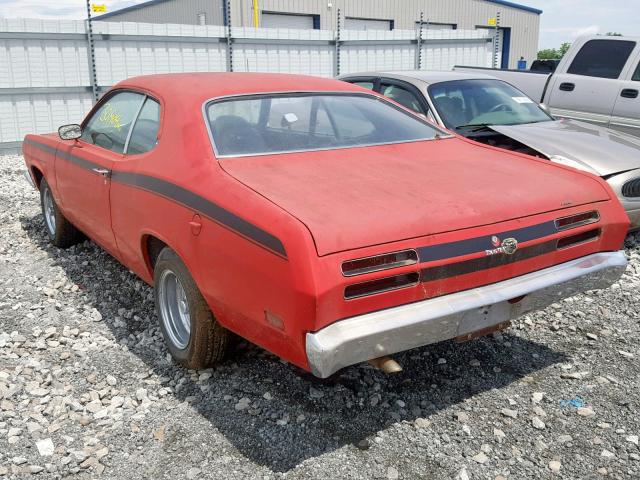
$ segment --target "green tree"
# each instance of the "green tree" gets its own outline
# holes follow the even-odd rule
[[[566,53],[569,49],[572,44],[565,42],[557,49],[553,48],[545,49],[539,51],[537,57],[539,59],[561,59]]]

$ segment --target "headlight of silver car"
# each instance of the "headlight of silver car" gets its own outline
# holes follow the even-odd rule
[[[640,197],[640,177],[629,180],[624,183],[622,187],[621,192],[624,197],[631,198],[636,198]]]

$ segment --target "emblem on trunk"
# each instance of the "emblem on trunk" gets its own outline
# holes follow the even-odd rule
[[[511,254],[515,253],[518,248],[518,243],[516,239],[514,238],[506,238],[502,243],[502,248],[504,253],[508,255],[513,255]]]
[[[504,240],[500,240],[500,238],[495,235],[491,237],[491,243],[496,248],[485,250],[486,256],[502,253],[509,255],[511,255],[517,251],[518,247],[518,243],[516,239],[511,237]]]

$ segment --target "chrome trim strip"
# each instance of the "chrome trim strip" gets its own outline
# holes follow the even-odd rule
[[[351,91],[347,90],[341,91],[280,91],[233,94],[210,98],[203,102],[201,109],[203,117],[209,138],[216,159],[252,157],[275,155],[321,151],[340,150],[407,143],[412,143],[455,138],[455,136],[438,126],[418,116],[411,113],[408,109],[404,109],[389,101],[386,97],[365,92]],[[255,153],[235,155],[220,155],[216,147],[207,113],[207,105],[230,99],[248,97],[258,97],[266,95],[350,95],[371,97],[375,99],[386,103],[395,108],[420,121],[435,130],[436,134],[434,138],[405,141],[366,144],[354,146],[334,147],[329,147],[312,149],[292,150],[261,153]]]
[[[605,288],[616,282],[623,275],[628,262],[623,251],[597,253],[497,283],[418,302],[399,306],[338,321],[316,332],[306,334],[306,350],[309,366],[314,375],[324,379],[344,367],[374,358],[399,352],[468,334],[518,317],[531,311],[540,309],[560,300],[589,290]],[[508,301],[523,296],[523,300],[513,303]]]

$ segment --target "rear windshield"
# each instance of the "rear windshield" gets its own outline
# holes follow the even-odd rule
[[[216,101],[207,105],[206,112],[217,156],[257,155],[301,151],[322,150],[428,140],[445,133],[435,127],[385,100],[366,94],[281,94],[239,97]]]

